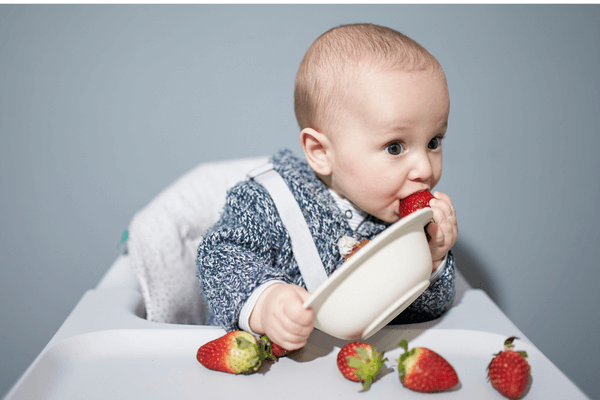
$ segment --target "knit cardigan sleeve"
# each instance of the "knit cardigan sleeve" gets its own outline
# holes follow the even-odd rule
[[[239,183],[229,191],[221,218],[205,235],[199,245],[196,263],[198,268],[197,273],[202,293],[215,318],[215,322],[228,331],[239,329],[239,314],[244,304],[255,288],[270,280],[276,279],[291,283],[297,281],[298,272],[290,267],[291,247],[289,236],[284,228],[271,198],[262,186],[251,180]]]

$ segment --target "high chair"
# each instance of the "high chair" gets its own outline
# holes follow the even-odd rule
[[[268,398],[284,396],[293,399],[345,397],[359,399],[398,396],[409,399],[419,396],[400,385],[392,362],[367,393],[360,393],[357,384],[344,379],[335,368],[335,357],[345,342],[315,330],[304,348],[275,363],[267,361],[256,375],[238,376],[208,370],[198,363],[195,357],[198,347],[226,333],[220,327],[212,325],[196,279],[195,252],[202,236],[218,219],[229,188],[246,177],[247,172],[267,161],[267,156],[201,164],[174,182],[134,216],[128,229],[127,250],[117,258],[95,288],[87,291],[51,340],[8,393],[4,400],[27,399],[175,399]],[[398,341],[408,339],[411,347],[420,345],[434,347],[454,365],[462,382],[459,391],[438,394],[440,398],[487,398],[498,395],[485,380],[485,369],[492,353],[499,351],[506,337],[515,335],[522,339],[516,344],[528,352],[535,376],[527,400],[555,398],[586,399],[585,395],[531,343],[482,290],[472,288],[457,270],[456,275],[456,298],[452,309],[437,320],[419,324],[386,327],[367,340],[394,361],[399,358]]]

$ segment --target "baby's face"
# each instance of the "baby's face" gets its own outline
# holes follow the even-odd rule
[[[352,100],[346,104],[343,121],[335,127],[337,132],[330,139],[331,150],[329,160],[332,173],[332,188],[368,213],[386,222],[396,222],[399,218],[399,201],[415,192],[433,188],[440,179],[442,171],[442,139],[446,131],[449,111],[449,98],[446,84],[442,73],[438,71],[388,71],[363,73],[353,87]]]

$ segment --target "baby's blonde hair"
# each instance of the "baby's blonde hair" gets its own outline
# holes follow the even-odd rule
[[[296,118],[301,129],[309,127],[321,132],[333,131],[345,97],[349,94],[347,88],[351,86],[352,82],[365,68],[378,69],[384,71],[393,70],[417,71],[437,68],[441,69],[437,60],[423,47],[412,39],[393,29],[372,24],[350,24],[331,29],[316,39],[305,54],[298,70],[295,82],[294,98]]]

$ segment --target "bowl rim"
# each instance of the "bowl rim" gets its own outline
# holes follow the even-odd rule
[[[350,273],[363,263],[383,246],[387,243],[387,239],[391,236],[401,234],[400,230],[404,231],[416,224],[418,224],[424,227],[430,221],[433,216],[433,210],[429,207],[418,210],[394,223],[353,254],[343,265],[332,273],[303,304],[303,308],[308,308],[318,306],[324,301],[323,297],[324,293],[330,290],[332,285],[338,285],[342,283]]]

